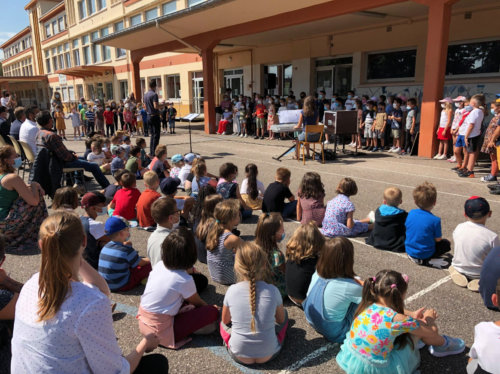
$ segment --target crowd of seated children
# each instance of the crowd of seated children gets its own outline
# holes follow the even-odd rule
[[[125,165],[125,169],[136,176],[137,179],[142,179],[144,174],[150,169],[142,166],[142,161],[140,157],[141,153],[141,149],[138,145],[131,148],[130,155]]]
[[[186,181],[188,177],[191,172],[192,165],[194,160],[200,156],[198,156],[192,153],[189,153],[184,156],[185,165],[181,167],[178,176],[181,182],[181,187],[184,187]]]
[[[207,262],[210,275],[213,281],[222,284],[234,284],[236,280],[234,269],[234,254],[237,248],[241,246],[243,242],[240,238],[231,232],[240,222],[240,210],[239,201],[232,199],[228,199],[216,205],[214,213],[215,222],[209,230],[206,238]]]
[[[370,236],[366,239],[366,243],[376,248],[396,252],[405,252],[406,227],[405,224],[408,213],[398,207],[402,204],[402,193],[400,189],[396,187],[389,187],[384,190],[383,197],[383,204],[375,212],[373,220],[374,222],[373,229],[370,233]]]
[[[167,146],[158,145],[155,151],[155,157],[152,161],[149,168],[153,171],[156,172],[160,180],[160,181],[168,177],[169,177],[169,172],[164,162],[167,160]]]
[[[330,341],[342,343],[351,327],[355,312],[362,299],[362,291],[363,281],[357,278],[354,269],[354,248],[352,242],[344,237],[338,237],[327,240],[321,250],[314,275],[313,275],[307,292],[307,296],[302,304],[307,321],[312,327]]]
[[[111,292],[116,292],[129,291],[147,279],[152,269],[149,258],[141,258],[133,247],[130,241],[130,224],[125,218],[118,216],[112,216],[105,221],[105,231],[110,241],[102,248],[99,258],[98,270],[101,275],[106,281]]]
[[[190,196],[197,198],[200,189],[208,185],[215,187],[217,186],[217,181],[209,177],[206,164],[204,161],[202,163],[200,158],[196,159],[196,163],[191,170],[192,170],[194,178],[193,177],[191,188],[191,192]]]
[[[467,219],[467,221],[458,225],[453,233],[454,249],[452,264],[449,269],[453,282],[461,287],[467,287],[469,290],[479,292],[479,281],[483,264],[490,251],[495,247],[500,246],[500,241],[497,234],[485,226],[487,219],[491,217],[491,212],[489,203],[482,197],[473,196],[465,202],[464,211],[464,215]]]
[[[367,232],[373,229],[373,224],[372,219],[368,217],[362,220],[354,220],[353,216],[355,209],[354,204],[349,200],[350,196],[356,195],[358,191],[356,183],[352,178],[344,178],[339,183],[336,191],[338,195],[328,202],[324,219],[323,219],[321,232],[328,237],[343,236],[348,237],[355,236],[359,234]]]
[[[319,256],[324,247],[325,237],[322,235],[314,221],[310,221],[301,225],[295,230],[292,237],[286,245],[286,267],[285,271],[286,291],[289,299],[297,305],[301,306],[307,295],[307,293],[312,277],[315,272]]]
[[[207,257],[206,240],[209,232],[215,222],[214,214],[215,208],[223,199],[220,195],[216,194],[214,189],[213,194],[212,192],[203,199],[203,206],[201,214],[201,218],[195,230],[195,238],[197,246],[198,256],[198,260],[203,263],[207,264]],[[206,189],[212,188],[207,186]]]
[[[112,161],[110,167],[111,173],[114,177],[115,172],[121,169],[125,169],[125,162],[126,162],[124,149],[120,146],[116,148],[115,148],[113,152],[114,157]]]
[[[146,140],[143,138],[137,138],[136,141],[136,146],[140,147],[141,155],[140,153],[141,166],[146,169],[149,165],[151,161],[151,157],[147,154],[146,150],[145,150],[147,146]]]
[[[121,182],[122,188],[116,192],[108,207],[108,214],[111,216],[120,216],[128,220],[135,220],[137,215],[136,212],[136,205],[142,193],[136,188],[136,178],[134,174],[130,173],[127,173],[121,176]]]
[[[451,246],[449,240],[442,238],[441,219],[431,213],[437,201],[437,190],[433,184],[425,182],[414,189],[413,194],[414,201],[417,208],[409,212],[405,223],[406,229],[405,249],[409,257],[418,265],[433,266],[441,267],[440,258],[451,250]]]
[[[263,197],[266,189],[263,183],[257,179],[258,174],[258,170],[256,164],[248,164],[245,168],[245,174],[246,178],[242,181],[240,189],[240,193],[241,197],[248,207],[254,210],[258,210],[262,208]]]
[[[252,209],[250,209],[242,198],[240,192],[238,184],[236,180],[238,174],[238,170],[237,166],[232,163],[226,163],[220,166],[219,173],[219,180],[216,189],[217,193],[221,195],[225,199],[236,199],[240,204],[240,208],[241,214],[243,219],[250,217],[252,214]]]
[[[110,198],[112,199],[116,193],[116,192],[122,188],[121,181],[121,177],[128,172],[126,169],[120,169],[116,170],[113,176],[115,179],[115,183],[111,184],[103,190],[99,191],[107,197],[105,198]]]
[[[204,206],[204,201],[208,196],[216,194],[216,190],[214,186],[207,185],[202,187],[199,192],[197,198],[196,203],[191,213],[191,220],[193,232],[196,232],[197,228],[200,223],[202,218],[202,214]]]
[[[200,163],[204,164],[205,166],[199,166],[202,168],[206,168],[206,159],[202,157],[198,156],[193,160],[190,171],[188,175],[184,184],[184,189],[187,195],[191,195],[193,192],[193,181],[195,177],[195,170]],[[203,172],[203,176],[210,178],[213,178],[213,180],[208,179],[204,179],[204,182],[208,181],[208,184],[216,187],[218,182],[216,176],[208,172],[208,170]]]
[[[128,159],[130,155],[131,146],[131,142],[130,137],[126,136],[123,136],[122,139],[121,147],[125,150],[125,160],[129,160]]]
[[[302,224],[306,224],[309,222],[314,221],[320,228],[326,211],[326,207],[324,203],[325,193],[324,186],[318,173],[314,172],[308,172],[303,175],[297,194],[297,220]]]
[[[187,196],[177,195],[178,188],[180,184],[180,180],[177,178],[173,178],[169,177],[164,179],[160,182],[160,189],[162,193],[166,196],[170,196],[176,201],[177,207],[180,212],[182,225],[186,225],[189,219],[192,210],[196,202],[194,198]]]
[[[91,151],[87,157],[87,161],[94,163],[100,166],[101,170],[104,173],[111,171],[111,165],[106,158],[105,154],[102,149],[102,143],[98,140],[94,140],[91,144]]]
[[[278,244],[284,240],[285,236],[285,232],[283,223],[283,219],[280,213],[262,213],[258,221],[255,233],[255,244],[259,246],[266,254],[270,265],[271,273],[269,279],[264,279],[269,283],[275,284],[283,298],[287,297],[286,290],[285,276],[286,268],[286,260],[284,254],[278,249]]]
[[[229,287],[224,298],[221,319],[220,331],[229,354],[236,362],[245,365],[266,363],[277,357],[284,342],[288,325],[288,315],[283,306],[283,301],[279,291],[275,286],[265,281],[268,258],[267,254],[255,244],[246,242],[237,250],[234,266],[234,270],[237,274],[239,282]]]
[[[81,207],[85,210],[85,214],[81,215],[80,217],[87,240],[84,252],[84,258],[94,269],[98,270],[99,256],[102,249],[110,240],[106,233],[104,224],[101,222],[96,220],[98,216],[102,216],[106,214],[106,197],[102,194],[98,192],[88,192],[82,198],[81,203]]]
[[[158,176],[155,172],[151,171],[147,171],[144,175],[144,180],[145,190],[141,194],[137,202],[136,211],[137,209],[137,219],[140,227],[145,228],[149,231],[154,231],[156,224],[151,212],[152,206],[155,201],[161,197],[161,194],[157,192],[160,182]]]
[[[197,254],[193,235],[187,228],[182,227],[175,230],[166,237],[161,246],[161,259],[150,274],[144,293],[141,298],[141,303],[137,317],[141,333],[146,336],[152,332],[161,339],[159,344],[166,348],[177,349],[192,339],[187,336],[191,334],[210,334],[216,330],[219,317],[219,307],[208,305],[200,298],[193,278],[187,271],[192,269],[197,259]],[[175,204],[171,200],[171,206]]]
[[[297,207],[297,202],[293,194],[289,188],[291,181],[291,171],[285,168],[280,168],[276,170],[275,178],[275,182],[271,183],[266,189],[263,199],[262,210],[264,213],[277,212],[281,214],[283,218],[293,217],[295,215]],[[288,203],[284,202],[286,198],[289,202]]]

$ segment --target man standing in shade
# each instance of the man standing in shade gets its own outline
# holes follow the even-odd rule
[[[156,79],[152,79],[149,83],[149,90],[144,96],[144,102],[146,106],[147,115],[147,125],[151,131],[150,150],[150,156],[154,157],[156,147],[157,147],[160,141],[161,127],[160,109],[165,105],[159,105],[159,100],[156,91]]]

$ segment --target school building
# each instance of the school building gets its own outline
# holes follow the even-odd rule
[[[60,91],[65,102],[71,103],[83,96],[87,99],[120,100],[133,91],[138,99],[142,96],[150,79],[156,79],[160,99],[174,102],[181,116],[194,112],[203,113],[206,133],[214,133],[216,125],[215,108],[221,100],[226,88],[231,88],[233,93],[287,95],[292,89],[296,96],[303,90],[308,94],[325,89],[328,99],[335,92],[344,97],[353,88],[357,95],[367,94],[371,96],[398,94],[417,98],[421,104],[421,127],[419,156],[433,157],[436,146],[435,132],[440,108],[437,101],[446,96],[485,94],[488,103],[500,92],[500,3],[496,0],[233,0],[32,0],[24,7],[30,13],[30,25],[1,46],[5,53],[4,72],[0,85],[18,93],[23,103],[35,101],[45,107],[55,91]]]

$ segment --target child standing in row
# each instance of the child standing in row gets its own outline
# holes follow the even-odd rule
[[[375,103],[370,100],[366,104],[366,109],[363,113],[363,123],[360,125],[364,132],[364,136],[366,140],[366,145],[361,149],[369,151],[376,147],[376,138],[372,143],[373,134],[372,127],[374,123],[376,116],[376,112],[374,111]]]
[[[451,130],[453,141],[453,147],[455,147],[458,135],[459,126],[464,112],[464,104],[466,99],[464,96],[460,96],[454,99],[453,98],[454,105],[456,109],[454,115]],[[449,159],[447,161],[452,163],[457,161],[454,153],[453,156]]]
[[[449,96],[440,101],[442,109],[438,129],[436,133],[439,141],[439,145],[438,154],[433,158],[441,160],[447,159],[448,147],[448,142],[452,137],[450,129],[451,129],[452,115],[453,115],[452,110],[452,99]]]
[[[465,140],[465,135],[467,131],[467,127],[463,125],[466,119],[472,110],[473,109],[470,105],[470,100],[466,98],[463,102],[464,109],[461,113],[461,118],[455,131],[457,137],[456,141],[454,145],[454,154],[456,159],[457,165],[454,169],[453,167],[452,170],[458,173],[462,173],[467,169],[468,159],[468,154],[465,148],[466,147]],[[464,156],[462,160],[462,150],[464,154]]]
[[[391,153],[398,153],[401,151],[400,136],[400,131],[403,119],[403,113],[401,109],[402,100],[399,98],[394,98],[393,109],[388,118],[391,124],[391,135],[393,138],[393,144],[392,148],[387,152]]]
[[[58,131],[58,135],[65,140],[67,140],[65,137],[65,131],[66,127],[65,123],[65,119],[69,119],[69,115],[67,118],[64,114],[63,107],[60,105],[56,105],[56,110],[54,114],[56,119],[56,130]]]
[[[415,98],[408,99],[406,108],[407,112],[405,134],[405,146],[404,144],[405,150],[400,154],[405,155],[411,155],[411,151],[413,143],[413,137],[415,133],[416,124],[417,110],[416,105],[417,103]]]
[[[82,124],[80,115],[77,111],[77,108],[73,106],[71,109],[71,112],[68,117],[70,118],[72,122],[72,126],[74,130],[74,141],[76,141],[77,139],[77,132],[79,140],[81,140],[80,127]]]
[[[89,105],[87,109],[85,109],[87,105],[84,105],[85,115],[85,116],[87,120],[87,134],[88,134],[95,131],[95,115],[92,104],[90,105]]]
[[[384,142],[385,129],[388,117],[385,111],[385,102],[379,102],[377,108],[377,112],[374,127],[373,135],[374,143],[374,147],[372,152],[381,151],[384,149],[385,141]],[[381,144],[380,149],[378,147],[377,138]]]

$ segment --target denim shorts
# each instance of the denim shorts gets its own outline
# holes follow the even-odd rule
[[[455,145],[455,147],[464,147],[466,146],[465,141],[465,136],[463,135],[458,135]]]
[[[308,133],[307,140],[309,142],[315,142],[319,141],[320,137],[320,133]],[[305,141],[305,133],[300,133],[298,137],[298,140],[301,141]]]

